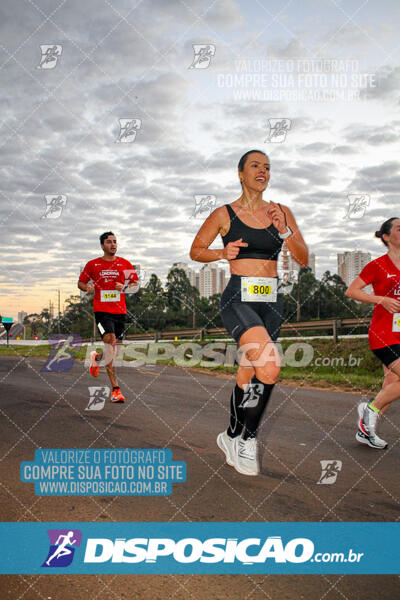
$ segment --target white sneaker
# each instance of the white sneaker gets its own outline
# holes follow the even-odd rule
[[[368,402],[362,402],[358,405],[357,409],[358,413],[358,428],[361,429],[360,425],[361,425],[363,415],[364,411],[368,405]]]
[[[372,409],[367,406],[364,410],[362,416],[362,424],[364,427],[365,432],[369,435],[376,435],[376,428],[378,420],[379,414]]]
[[[217,439],[217,444],[220,449],[225,453],[226,459],[227,464],[231,466],[235,466],[235,452],[236,454],[235,445],[235,440],[236,438],[232,438],[228,435],[226,430],[218,434]]]
[[[379,449],[383,449],[387,447],[387,442],[379,437],[376,432],[376,429],[379,417],[378,413],[368,407],[367,403],[361,403],[358,408],[360,418],[359,425],[359,429],[356,435],[356,440],[360,442],[368,445],[371,447]]]
[[[369,446],[376,449],[384,449],[388,446],[387,442],[380,438],[376,435],[374,436],[370,436],[366,434],[361,430],[359,429],[355,437],[358,442]]]
[[[257,442],[256,438],[251,438],[244,440],[241,438],[235,438],[239,441],[235,442],[237,446],[236,461],[234,465],[235,469],[240,473],[246,475],[255,476],[259,474],[259,466],[257,456]]]

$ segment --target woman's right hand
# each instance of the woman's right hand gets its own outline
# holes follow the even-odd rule
[[[392,313],[400,312],[400,300],[397,300],[393,298],[387,297],[381,297],[381,301],[379,302],[388,312],[394,314]]]
[[[229,260],[227,261],[232,260],[236,258],[240,250],[240,247],[246,247],[249,245],[241,240],[243,239],[241,238],[233,242],[229,242],[224,249],[222,255],[224,259]]]

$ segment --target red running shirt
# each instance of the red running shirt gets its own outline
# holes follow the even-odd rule
[[[372,284],[373,288],[374,294],[378,296],[385,296],[396,299],[400,299],[400,271],[395,265],[389,257],[385,254],[367,264],[358,276],[367,284]],[[371,349],[376,349],[395,344],[400,344],[400,331],[393,331],[394,314],[389,313],[381,304],[375,304],[369,331],[369,344]]]
[[[106,312],[114,314],[126,314],[125,293],[117,292],[115,285],[118,282],[125,284],[138,281],[138,276],[131,263],[125,259],[120,257],[115,257],[114,261],[107,261],[102,258],[93,259],[87,263],[80,275],[79,282],[87,283],[91,280],[93,281],[95,288],[93,303],[93,308],[94,312]]]

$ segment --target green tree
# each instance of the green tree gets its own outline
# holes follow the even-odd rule
[[[93,324],[94,318],[92,306],[92,298],[86,296],[81,299],[79,295],[73,295],[66,300],[67,306],[63,314],[60,319],[60,331],[63,333],[77,333],[83,338],[91,338],[93,335]],[[54,325],[54,331],[58,328],[58,324],[55,320]]]
[[[167,306],[167,299],[160,279],[153,272],[147,285],[139,290],[137,294],[126,296],[128,314],[130,319],[134,324],[134,330],[147,330],[152,329],[162,331],[165,327],[166,319],[165,314]]]
[[[189,280],[184,270],[173,266],[169,272],[167,277],[166,294],[168,306],[167,313],[167,319],[168,327],[178,326],[179,327],[189,327],[196,326],[196,306],[199,296],[199,291],[195,287],[191,285]]]

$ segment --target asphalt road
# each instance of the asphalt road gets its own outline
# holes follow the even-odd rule
[[[386,451],[376,451],[360,445],[354,439],[359,395],[276,385],[259,438],[262,472],[259,477],[244,477],[227,465],[215,441],[216,435],[226,427],[232,379],[193,370],[162,366],[120,369],[120,385],[127,398],[125,405],[106,403],[100,411],[86,410],[89,400],[88,386],[109,384],[103,372],[95,381],[79,361],[66,373],[41,373],[44,360],[0,356],[1,438],[0,483],[2,521],[217,521],[396,521],[399,516],[400,483],[398,473],[400,454],[400,407],[393,406],[379,432],[391,445]],[[87,575],[27,576],[0,577],[1,599],[90,599],[235,600],[390,600],[400,599],[400,578],[396,576],[365,576],[225,575],[213,576]],[[171,497],[37,497],[32,484],[19,481],[19,462],[33,459],[36,448],[171,448],[174,460],[186,460],[188,477],[185,483],[175,484]],[[343,463],[336,482],[330,485],[319,485],[322,460]]]

